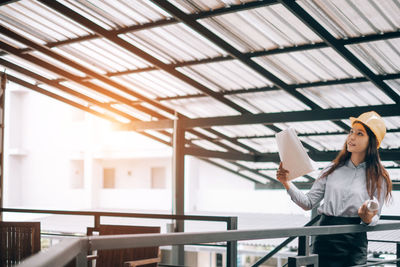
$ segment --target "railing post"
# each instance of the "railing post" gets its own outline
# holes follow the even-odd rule
[[[396,245],[396,258],[399,259],[400,257],[400,242],[397,242]],[[400,261],[397,261],[396,264],[397,267],[400,267]]]
[[[227,267],[237,267],[237,241],[228,241],[227,244]],[[229,217],[229,219],[227,222],[227,230],[237,230],[237,217]]]
[[[94,229],[99,229],[100,225],[100,215],[96,214],[95,216],[94,214]]]
[[[315,266],[313,267],[318,267],[318,255],[314,254],[310,255],[310,245],[309,247],[310,237],[308,236],[299,236],[298,241],[298,256],[294,257],[289,257],[288,260],[288,267],[297,267],[306,265],[308,267]]]

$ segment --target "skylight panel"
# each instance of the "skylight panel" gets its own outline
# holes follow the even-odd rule
[[[399,73],[400,69],[400,39],[385,40],[360,44],[348,46],[349,50],[353,52],[357,57],[373,71],[377,74]]]
[[[278,152],[278,149],[277,144],[275,138],[252,138],[250,139],[238,139],[238,141],[262,153],[273,153]]]
[[[315,136],[303,137],[299,137],[300,139],[301,140],[309,144],[317,149],[321,151],[338,151],[342,149],[345,142],[346,138],[347,135],[325,135],[321,136]]]
[[[400,141],[399,143],[400,137],[400,133],[398,132],[396,133],[386,133],[386,134],[382,142],[381,147],[384,149],[399,149],[400,147]]]
[[[74,68],[70,66],[69,65],[55,59],[43,53],[36,51],[32,51],[31,54],[40,59],[60,69],[70,73],[71,74],[77,76],[84,77],[87,75],[86,74],[77,69]]]
[[[46,69],[36,65],[30,62],[20,58],[13,55],[6,55],[2,57],[8,61],[17,65],[24,66],[25,69],[29,69],[30,71],[42,76],[48,79],[56,79],[61,78],[52,72]]]
[[[338,108],[345,107],[362,106],[386,104],[394,104],[393,100],[387,96],[384,92],[374,86],[372,83],[367,82],[365,83],[356,83],[344,85],[325,86],[308,88],[306,89],[296,89],[301,93],[319,105],[323,108]]]
[[[253,124],[249,125],[243,125],[221,126],[213,126],[212,128],[232,138],[237,137],[244,137],[249,136],[253,137],[256,136],[273,135],[276,133],[275,132],[263,125],[259,124]]]
[[[164,104],[191,118],[224,116],[236,115],[240,114],[235,110],[210,97],[200,97],[193,99],[181,99],[177,100],[163,101]]]
[[[256,107],[263,113],[273,113],[287,111],[307,110],[310,109],[309,107],[295,98],[293,96],[282,90],[276,90],[272,91],[263,92],[255,93],[248,93],[244,94],[232,95],[226,97],[235,101],[239,98],[242,98]]]
[[[147,121],[151,121],[152,119],[153,118],[149,115],[139,110],[125,104],[112,104],[111,106],[119,110],[136,118],[140,120]]]
[[[55,94],[67,99],[84,106],[89,107],[90,105],[85,101],[80,98],[77,97],[67,93],[59,89],[46,84],[38,84],[38,88],[39,87],[47,91]]]
[[[131,81],[135,84],[139,86],[143,89],[157,97],[163,97],[180,95],[193,94],[197,94],[198,90],[166,72],[162,71],[152,71],[148,72],[145,72],[126,75],[127,79]]]
[[[209,150],[216,151],[226,152],[227,150],[209,141],[205,140],[195,140],[191,142],[196,145],[201,147],[202,148]]]
[[[61,82],[60,84],[69,88],[75,91],[85,95],[96,100],[100,102],[105,103],[112,101],[113,101],[113,99],[96,91],[86,87],[84,87],[81,85],[77,83],[68,81],[63,81],[65,82]]]
[[[242,147],[230,142],[230,141],[223,139],[219,142],[226,145],[232,148],[237,151],[239,151],[243,153],[248,153],[250,152],[246,149],[245,149]]]
[[[89,81],[93,83],[94,84],[99,86],[99,87],[117,94],[123,97],[133,101],[137,100],[137,98],[128,93],[127,93],[116,88],[97,79],[93,79]]]
[[[279,54],[275,55],[253,58],[253,60],[284,81],[289,84],[298,83],[315,82],[323,80],[329,80],[343,78],[348,78],[361,75],[354,67],[331,48],[326,48],[322,49],[317,49],[313,50]]]
[[[19,42],[0,33],[0,41],[4,42],[5,43],[18,49],[23,49],[28,47],[22,43]]]
[[[338,126],[337,125],[330,121],[305,121],[303,122],[295,122],[279,123],[273,124],[283,130],[289,127],[291,127],[295,129],[297,133],[304,134],[316,133],[320,133],[339,132],[344,130]]]

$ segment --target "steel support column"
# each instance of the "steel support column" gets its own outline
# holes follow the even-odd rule
[[[172,165],[173,175],[172,177],[173,181],[173,214],[178,215],[184,215],[184,184],[184,157],[185,135],[185,130],[182,126],[180,121],[179,116],[175,116],[178,118],[174,120],[173,145],[173,167]],[[184,265],[184,245],[173,246],[172,254],[173,264]],[[184,220],[176,220],[175,232],[184,232]]]
[[[227,266],[232,267],[237,267],[237,241],[228,241],[227,244]],[[230,217],[230,219],[228,223],[228,230],[237,230],[237,217]]]
[[[0,145],[0,208],[3,208],[3,203],[4,181],[4,129],[5,107],[5,98],[7,77],[5,72],[2,73],[0,80],[0,121],[0,140],[1,144]],[[3,219],[2,212],[0,212],[0,221],[4,220]]]

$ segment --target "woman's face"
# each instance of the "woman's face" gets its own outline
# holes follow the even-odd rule
[[[359,123],[354,123],[350,132],[347,138],[347,149],[349,152],[356,153],[361,153],[366,152],[369,142],[369,137],[363,125]]]

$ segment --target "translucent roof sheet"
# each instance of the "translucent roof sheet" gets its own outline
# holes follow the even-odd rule
[[[227,97],[254,113],[263,113],[276,112],[291,111],[308,110],[309,107],[292,96],[288,93],[282,90],[274,90],[274,91],[255,93],[240,94],[234,95],[230,95]]]
[[[377,88],[372,84],[372,83],[366,82],[364,83],[352,84],[328,86],[317,87],[313,87],[305,89],[299,89],[297,90],[307,97],[312,100],[323,108],[336,108],[347,107],[362,106],[386,104],[390,104],[395,103],[385,93]]]
[[[233,46],[241,52],[246,52],[290,46],[307,43],[316,42],[320,41],[319,37],[309,29],[297,18],[287,10],[280,4],[228,14],[200,20],[201,23]]]
[[[395,39],[385,40],[354,45],[349,45],[348,48],[367,66],[377,74],[399,73],[400,67],[400,37]]]
[[[267,85],[272,86],[271,82],[242,63],[237,60],[229,60],[229,61],[210,63],[209,64],[195,65],[188,67],[178,68],[179,71],[207,86],[209,88],[215,91],[229,91],[237,89],[263,87]]]
[[[337,38],[342,38],[366,35],[368,34],[385,32],[397,30],[400,26],[400,20],[398,15],[400,12],[400,7],[397,1],[384,0],[380,1],[363,1],[359,2],[355,1],[337,0],[315,1],[299,0],[298,3],[308,12],[328,31]]]
[[[153,121],[159,118],[174,119],[178,117],[201,118],[206,125],[185,131],[186,146],[226,152],[244,153],[254,155],[276,156],[277,146],[274,137],[275,133],[288,127],[294,127],[306,147],[315,149],[317,154],[342,149],[350,121],[343,117],[337,122],[322,118],[315,121],[299,118],[299,114],[313,114],[321,109],[333,114],[335,109],[354,108],[356,116],[364,111],[364,107],[375,106],[383,112],[388,132],[382,144],[387,166],[395,168],[392,174],[400,180],[398,161],[399,156],[400,112],[400,5],[398,0],[362,1],[334,0],[317,1],[301,0],[295,1],[337,40],[332,42],[325,41],[324,32],[302,22],[300,13],[287,9],[277,1],[217,0],[171,0],[164,3],[156,1],[104,0],[62,0],[43,3],[32,0],[18,0],[0,5],[0,67],[6,69],[10,79],[20,86],[39,88],[80,105],[83,110],[89,108],[114,119],[127,123],[131,120]],[[242,175],[255,182],[264,183],[275,173],[276,163],[234,162],[212,159],[216,163]],[[295,118],[297,122],[283,122],[265,125],[246,118],[260,115]],[[214,123],[223,119],[214,117],[247,115],[239,122],[248,124],[222,126]],[[147,135],[170,143],[173,129],[165,129],[161,131],[146,130]],[[180,12],[163,10],[164,5],[174,5]],[[64,60],[44,51],[47,49],[69,60]],[[56,10],[62,5],[62,14]],[[181,11],[188,15],[180,18]],[[82,16],[70,16],[75,12]]]
[[[122,38],[139,47],[153,55],[156,54],[159,59],[166,63],[178,62],[196,60],[224,55],[227,53],[202,36],[185,25],[180,23],[181,24],[174,24],[162,27],[153,28],[146,30],[136,31],[132,33],[118,35]]]
[[[304,83],[325,80],[341,79],[345,78],[361,76],[361,74],[349,63],[331,48],[326,48],[322,49],[316,49],[309,51],[297,52],[280,54],[255,58],[254,60],[288,84]]]

